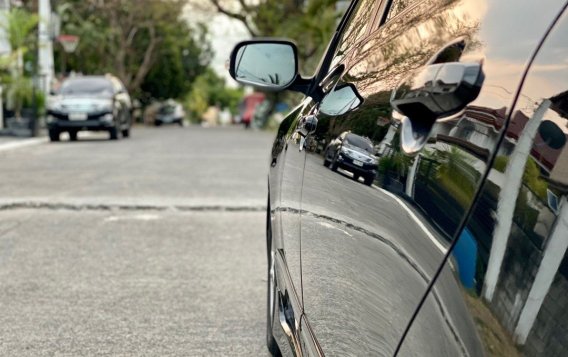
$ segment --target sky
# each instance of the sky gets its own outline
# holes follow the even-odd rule
[[[250,36],[243,24],[237,20],[231,19],[224,15],[220,14],[212,14],[194,10],[188,7],[185,14],[186,17],[190,23],[203,22],[208,24],[210,40],[215,54],[211,66],[218,74],[226,78],[227,84],[234,87],[238,84],[230,77],[225,67],[225,63],[229,58],[231,51],[237,42],[250,38]]]

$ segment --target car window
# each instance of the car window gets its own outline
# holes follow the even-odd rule
[[[105,78],[79,78],[75,79],[70,79],[64,82],[59,92],[63,95],[79,95],[83,94],[98,95],[112,95],[113,91],[112,83]]]

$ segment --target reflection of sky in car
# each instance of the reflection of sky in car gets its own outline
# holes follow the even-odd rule
[[[271,84],[288,84],[294,77],[295,71],[293,50],[290,46],[277,44],[258,44],[256,45],[249,45],[242,48],[239,52],[236,59],[237,71],[237,77],[255,82]]]
[[[327,95],[323,100],[320,109],[324,113],[330,115],[340,115],[345,113],[353,109],[359,105],[359,98],[355,94],[352,88],[348,86],[346,86],[335,90]]]
[[[366,139],[354,134],[348,134],[345,139],[345,141],[347,144],[357,148],[359,148],[371,153],[373,152],[373,148],[370,142]]]
[[[63,95],[75,95],[82,94],[95,95],[108,96],[112,95],[113,91],[112,83],[106,79],[100,78],[80,78],[78,79],[71,79],[64,82],[61,88],[60,93]]]

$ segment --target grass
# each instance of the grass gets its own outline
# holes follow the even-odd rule
[[[522,357],[510,335],[500,323],[487,306],[480,298],[469,293],[465,293],[465,299],[476,325],[481,338],[485,347],[487,356],[493,356]]]

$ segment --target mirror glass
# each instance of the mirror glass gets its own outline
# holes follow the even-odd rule
[[[285,88],[293,82],[296,76],[296,58],[294,50],[291,44],[281,43],[253,43],[244,45],[239,48],[235,58],[234,68],[235,78],[238,82],[268,89],[276,90]]]
[[[357,108],[362,104],[362,100],[354,85],[350,84],[347,84],[335,87],[333,91],[327,94],[322,101],[320,107],[320,112],[327,115],[333,116],[342,115]]]

